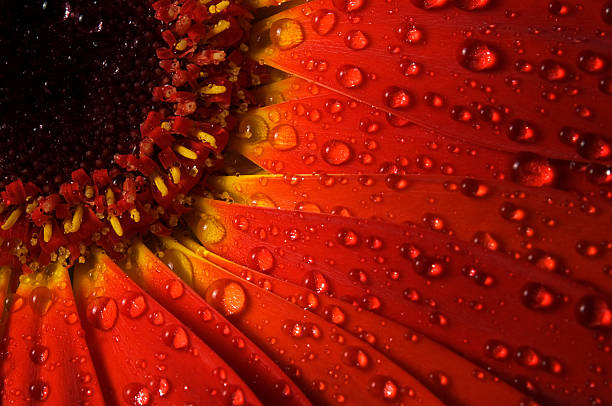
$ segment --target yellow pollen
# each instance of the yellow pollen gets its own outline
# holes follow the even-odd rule
[[[212,28],[208,33],[206,37],[208,37],[205,39],[209,39],[228,29],[230,26],[230,22],[227,20],[219,20]]]
[[[226,92],[226,87],[221,85],[210,84],[200,88],[200,91],[201,95],[213,95],[222,94]]]
[[[175,166],[172,166],[169,171],[172,178],[173,183],[175,184],[179,184],[180,182],[181,177],[181,173],[179,168]]]
[[[133,221],[137,223],[140,222],[141,217],[140,216],[140,212],[135,208],[134,208],[130,210],[130,215]]]
[[[172,128],[172,126],[170,122],[165,121],[161,123],[161,128],[167,131],[170,131]]]
[[[216,139],[210,134],[203,131],[198,131],[197,136],[198,140],[205,142],[209,144],[214,148],[216,149],[217,148]]]
[[[224,10],[230,5],[229,1],[225,0],[224,0],[219,3],[215,5],[211,5],[209,8],[209,12],[212,14],[218,13],[223,11]]]
[[[175,49],[178,51],[183,51],[187,48],[188,44],[188,41],[184,39],[182,39],[175,45]]]
[[[52,236],[52,224],[49,222],[48,222],[44,224],[43,229],[43,239],[45,243],[47,243],[51,240]]]
[[[91,199],[94,195],[94,189],[93,187],[88,185],[88,186],[85,187],[85,197],[89,199]]]
[[[83,207],[79,205],[76,209],[72,219],[71,232],[76,232],[79,230],[82,223],[83,215],[83,211],[84,213]]]
[[[167,186],[165,184],[163,178],[159,175],[154,175],[153,178],[154,183],[157,188],[163,197],[167,196],[168,192]]]
[[[112,215],[109,215],[109,221],[112,227],[115,232],[119,237],[123,236],[123,230],[121,224],[119,220],[116,216]]]
[[[23,212],[23,207],[19,207],[14,210],[11,213],[7,219],[2,225],[0,228],[5,231],[8,230],[15,225],[15,224],[19,219]]]
[[[188,159],[194,160],[198,158],[198,155],[192,150],[184,146],[176,144],[175,146],[174,144],[173,150],[180,155]]]
[[[107,188],[105,194],[107,206],[110,206],[114,204],[115,202],[115,197],[113,191],[109,188]]]

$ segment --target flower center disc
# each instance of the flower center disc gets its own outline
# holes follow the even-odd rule
[[[0,48],[3,54],[0,71],[0,104],[3,110],[0,120],[0,188],[17,179],[33,182],[46,193],[57,190],[58,185],[68,180],[71,172],[82,167],[87,171],[110,166],[115,153],[132,153],[138,145],[138,127],[152,107],[151,92],[154,80],[161,74],[154,54],[161,26],[153,17],[146,0],[117,0],[112,2],[97,0],[56,0],[26,1],[10,0],[2,6],[0,17]]]

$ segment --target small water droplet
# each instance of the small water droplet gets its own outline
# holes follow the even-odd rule
[[[509,347],[505,344],[499,341],[495,340],[491,340],[486,343],[485,348],[485,353],[490,357],[497,360],[504,360],[508,359],[510,355],[510,351]]]
[[[292,149],[296,147],[298,142],[297,133],[294,127],[286,124],[282,124],[273,128],[270,135],[269,141],[274,148],[281,151],[287,151]]]
[[[337,20],[336,15],[333,11],[325,9],[320,9],[313,13],[311,19],[311,24],[314,31],[318,34],[323,36],[329,34],[333,29],[335,25]]]
[[[519,119],[515,119],[510,122],[507,133],[508,137],[512,140],[519,143],[530,144],[536,142],[539,134],[534,125],[528,122]]]
[[[339,10],[347,13],[357,11],[363,7],[367,0],[333,0],[333,5]]]
[[[46,400],[48,398],[50,390],[49,384],[47,382],[40,380],[33,382],[29,387],[29,394],[33,400],[42,401]]]
[[[268,273],[273,269],[275,265],[275,261],[274,257],[272,253],[268,248],[264,247],[257,247],[252,250],[249,255],[253,268],[259,272]]]
[[[170,269],[178,276],[189,285],[191,285],[193,281],[193,265],[188,257],[182,252],[176,249],[171,249],[164,250],[164,254],[161,259],[166,265]],[[209,234],[209,237],[200,237],[206,240],[202,242],[211,242],[218,239]],[[217,231],[213,231],[214,227],[209,229],[207,225],[206,231],[211,231],[211,234],[218,235]],[[202,226],[198,228],[202,231]]]
[[[351,30],[346,34],[345,38],[345,42],[348,47],[353,50],[360,50],[365,49],[368,45],[369,41],[365,34],[360,30]]]
[[[567,68],[561,64],[555,61],[549,59],[541,62],[540,67],[540,75],[542,78],[551,82],[563,82],[568,80],[571,78],[571,74]]]
[[[169,325],[164,328],[162,332],[162,339],[166,345],[177,350],[183,350],[187,349],[190,343],[189,335],[183,327],[179,325]]]
[[[144,406],[149,405],[152,399],[152,395],[148,388],[141,384],[133,382],[126,385],[123,390],[123,397],[126,402],[130,405],[135,406]]]
[[[40,344],[36,344],[31,348],[30,353],[30,358],[33,362],[37,364],[42,365],[46,362],[49,356],[49,350],[47,347]]]
[[[304,40],[304,35],[302,27],[297,20],[287,18],[283,18],[273,22],[270,28],[270,41],[281,50],[287,50],[300,45]]]
[[[391,377],[387,376],[379,375],[375,375],[369,382],[369,391],[374,395],[379,398],[386,400],[392,400],[396,398],[399,393],[399,389],[397,384]]]
[[[39,286],[31,290],[30,297],[30,304],[35,313],[42,316],[42,315],[46,314],[53,303],[53,294],[47,287],[43,286]]]
[[[206,291],[205,298],[207,302],[223,315],[228,316],[241,312],[246,306],[247,299],[245,290],[243,288],[238,282],[227,279],[218,279],[209,286]]]
[[[123,314],[124,314],[131,318],[137,318],[143,315],[147,309],[147,305],[145,297],[141,293],[133,291],[127,291],[122,297],[120,301],[120,308]]]
[[[249,143],[254,144],[264,141],[268,138],[268,134],[269,128],[265,119],[255,114],[251,114],[245,116],[239,123],[237,136],[248,141]]]
[[[118,307],[116,301],[109,297],[101,296],[91,299],[87,307],[87,319],[93,326],[103,331],[107,331],[113,328],[118,318]]]
[[[412,97],[410,93],[405,89],[394,86],[386,89],[383,95],[384,103],[389,107],[394,109],[398,109],[402,110],[408,108],[412,103]]]
[[[459,63],[467,69],[475,72],[486,71],[494,69],[499,65],[501,59],[498,51],[493,47],[481,41],[475,40],[467,40],[460,50]]]
[[[523,289],[522,296],[522,301],[525,306],[533,310],[542,311],[546,311],[555,307],[559,299],[559,295],[540,283],[532,283],[527,284]]]
[[[346,365],[363,369],[368,367],[370,362],[369,358],[365,352],[361,348],[354,346],[348,346],[342,354],[342,360]]]
[[[172,280],[167,281],[165,285],[165,288],[166,292],[170,298],[174,300],[178,299],[182,296],[184,292],[184,288],[183,284],[179,281],[175,279],[170,279]]]
[[[493,0],[455,0],[455,6],[463,10],[470,11],[480,10],[486,8],[491,4]]]
[[[342,165],[350,161],[353,155],[352,149],[346,142],[338,140],[328,140],[323,146],[321,150],[321,154],[324,161],[331,165],[336,166]]]
[[[360,68],[356,66],[352,65],[344,65],[339,68],[337,72],[336,77],[339,83],[344,87],[349,89],[356,88],[364,84],[365,76]]]

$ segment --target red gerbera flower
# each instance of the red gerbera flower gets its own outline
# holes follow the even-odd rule
[[[244,0],[117,1],[113,5],[74,1],[7,5],[0,20],[5,61],[0,76],[0,100],[2,104],[0,297],[5,300],[1,366],[3,404],[214,404],[237,405],[440,404],[463,405],[611,405],[612,259],[611,118],[612,2],[547,1],[536,4],[505,0]]]

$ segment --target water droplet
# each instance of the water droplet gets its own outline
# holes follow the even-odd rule
[[[130,405],[137,406],[144,406],[149,405],[152,399],[152,395],[148,388],[141,384],[133,382],[126,385],[123,390],[123,397],[126,402]]]
[[[465,42],[463,46],[460,50],[459,63],[464,67],[469,70],[476,72],[491,70],[497,67],[500,62],[500,56],[498,51],[493,47],[481,41],[475,40],[470,40]]]
[[[355,247],[359,244],[360,240],[358,235],[354,231],[346,229],[338,231],[337,238],[338,242],[344,246],[349,247]]]
[[[594,329],[608,329],[612,328],[612,306],[602,297],[594,295],[586,295],[577,302],[576,309],[576,316],[580,324],[586,327]]]
[[[529,283],[523,288],[522,297],[522,301],[525,306],[533,310],[544,311],[554,308],[559,299],[559,295],[543,285],[538,283]]]
[[[584,240],[580,240],[576,245],[576,249],[578,253],[586,257],[594,258],[601,255],[602,251],[598,245],[594,243]]]
[[[603,8],[602,9],[601,15],[604,22],[609,25],[612,25],[612,2],[608,1],[609,2],[605,3]]]
[[[446,104],[445,100],[443,96],[439,94],[431,92],[428,92],[424,97],[425,102],[430,106],[434,108],[441,108],[445,106]]]
[[[542,359],[540,355],[537,351],[530,347],[521,347],[516,350],[515,357],[518,363],[526,367],[534,368],[538,366]]]
[[[339,68],[337,72],[336,77],[339,83],[344,87],[349,89],[359,87],[364,83],[365,77],[361,69],[356,66],[352,65],[344,65]]]
[[[273,254],[268,248],[264,247],[258,247],[251,250],[250,255],[251,263],[254,269],[260,272],[266,273],[271,272],[275,265],[275,260]]]
[[[325,308],[324,313],[326,320],[330,322],[335,324],[340,325],[345,322],[346,316],[342,309],[337,306],[333,305]]]
[[[339,10],[347,13],[357,11],[363,7],[367,0],[333,0],[333,5]]]
[[[551,60],[543,60],[540,65],[540,75],[542,78],[551,82],[563,82],[569,80],[571,77],[569,70],[558,62]]]
[[[492,2],[492,0],[455,0],[455,6],[463,10],[469,11],[473,11],[483,9],[489,6]]]
[[[405,24],[401,26],[396,30],[397,36],[407,44],[415,45],[423,43],[425,38],[425,34],[423,30],[413,25],[409,24]]]
[[[338,140],[328,140],[323,146],[321,150],[321,155],[325,162],[331,165],[337,166],[342,165],[350,161],[353,155],[352,149],[346,142]]]
[[[328,293],[330,289],[329,283],[323,274],[317,271],[311,271],[306,274],[303,280],[304,286],[311,290],[312,290],[318,293]]]
[[[42,365],[46,362],[49,356],[49,349],[45,346],[39,344],[35,344],[31,349],[30,352],[30,358],[33,362],[37,364]]]
[[[375,375],[369,382],[369,391],[374,395],[379,398],[386,400],[392,400],[396,398],[399,393],[399,389],[397,384],[391,377],[387,376],[379,375]]]
[[[510,351],[509,347],[505,344],[499,341],[495,340],[491,340],[486,343],[485,347],[485,351],[488,356],[496,360],[504,360],[508,359],[510,355]]]
[[[255,114],[251,114],[245,116],[239,123],[237,136],[242,139],[246,139],[249,143],[254,144],[264,141],[268,138],[268,134],[269,128],[267,124],[265,119]]]
[[[30,297],[30,304],[35,313],[42,316],[42,315],[46,314],[53,303],[53,294],[47,287],[43,286],[39,286],[31,290]]]
[[[360,30],[351,30],[346,34],[345,38],[345,42],[348,47],[353,50],[361,50],[367,47],[369,42],[367,36]]]
[[[598,86],[601,91],[606,94],[612,94],[612,76],[607,76],[600,79]]]
[[[348,346],[342,354],[342,360],[346,365],[363,369],[368,367],[370,362],[369,358],[365,352],[361,348],[354,346]]]
[[[315,203],[309,202],[298,202],[295,207],[295,210],[306,212],[317,213],[321,213],[322,211],[320,207],[320,206]]]
[[[570,9],[566,3],[561,1],[555,0],[549,2],[548,7],[549,12],[554,15],[561,16],[569,15]]]
[[[412,3],[417,7],[424,9],[431,9],[440,8],[445,6],[450,2],[447,0],[411,0]]]
[[[120,301],[120,306],[121,312],[131,318],[137,318],[143,315],[147,309],[147,305],[145,297],[141,293],[133,291],[127,291],[122,297]]]
[[[517,206],[510,202],[504,202],[500,207],[500,214],[504,219],[519,222],[525,220],[526,216],[527,216],[526,211],[522,209],[517,207]]]
[[[480,198],[487,196],[489,193],[489,187],[485,184],[475,179],[467,178],[462,181],[461,186],[461,192],[465,195],[469,197],[473,197]]]
[[[33,400],[42,401],[46,400],[48,398],[50,390],[49,384],[47,382],[40,380],[33,382],[29,387],[29,394]]]
[[[183,294],[184,292],[184,288],[183,284],[179,281],[175,279],[170,279],[172,280],[167,281],[165,285],[165,288],[166,292],[170,298],[175,300],[180,298]]]
[[[557,175],[557,171],[548,159],[536,155],[534,154],[524,153],[519,155],[512,168],[514,180],[518,183],[525,186],[536,187],[550,186],[555,183]]]
[[[225,228],[221,222],[215,217],[205,213],[200,213],[198,221],[193,231],[197,234],[199,240],[204,244],[214,244],[220,242],[225,236]]]
[[[612,142],[608,139],[599,135],[591,133],[586,133],[581,136],[578,144],[577,151],[581,156],[587,159],[597,160],[598,159],[609,159],[612,155]]]
[[[87,310],[87,319],[93,326],[103,331],[107,331],[113,328],[118,318],[118,309],[116,301],[109,297],[104,297],[102,296],[94,298],[88,303]]]
[[[271,132],[269,141],[274,148],[281,151],[287,151],[292,149],[297,146],[297,135],[296,131],[294,127],[286,124],[282,124],[273,128]]]
[[[272,23],[269,33],[271,42],[281,50],[287,50],[300,45],[304,40],[304,35],[302,27],[299,22],[293,19],[283,18]]]
[[[512,120],[508,126],[508,130],[507,134],[510,139],[516,142],[525,144],[530,143],[534,143],[538,138],[538,133],[533,124],[519,119],[514,119],[516,120]]]
[[[170,269],[178,276],[190,286],[193,282],[193,265],[187,256],[182,252],[176,249],[166,249],[161,259],[166,265]],[[204,239],[211,243],[218,239],[212,235],[213,234],[218,236],[217,231],[212,232],[216,227],[208,228],[207,226],[206,231],[211,231],[212,233],[209,237],[204,237]],[[202,226],[198,229],[202,230]]]
[[[238,282],[227,279],[218,279],[207,288],[205,297],[207,302],[223,315],[228,316],[241,312],[246,306],[247,299],[245,290],[243,288]]]
[[[162,332],[162,339],[166,345],[177,350],[183,350],[187,349],[190,343],[189,335],[183,327],[179,325],[169,325],[164,328]]]
[[[601,55],[589,50],[585,50],[580,53],[578,57],[578,64],[579,68],[588,73],[599,73],[604,70],[607,66],[607,61],[605,57]]]
[[[393,86],[385,90],[383,97],[385,105],[391,108],[396,109],[400,109],[402,110],[408,108],[412,103],[412,97],[409,92],[405,89]]]
[[[336,23],[336,15],[333,11],[325,9],[320,9],[313,13],[311,18],[311,22],[313,30],[318,34],[323,36],[329,34],[333,29]]]

